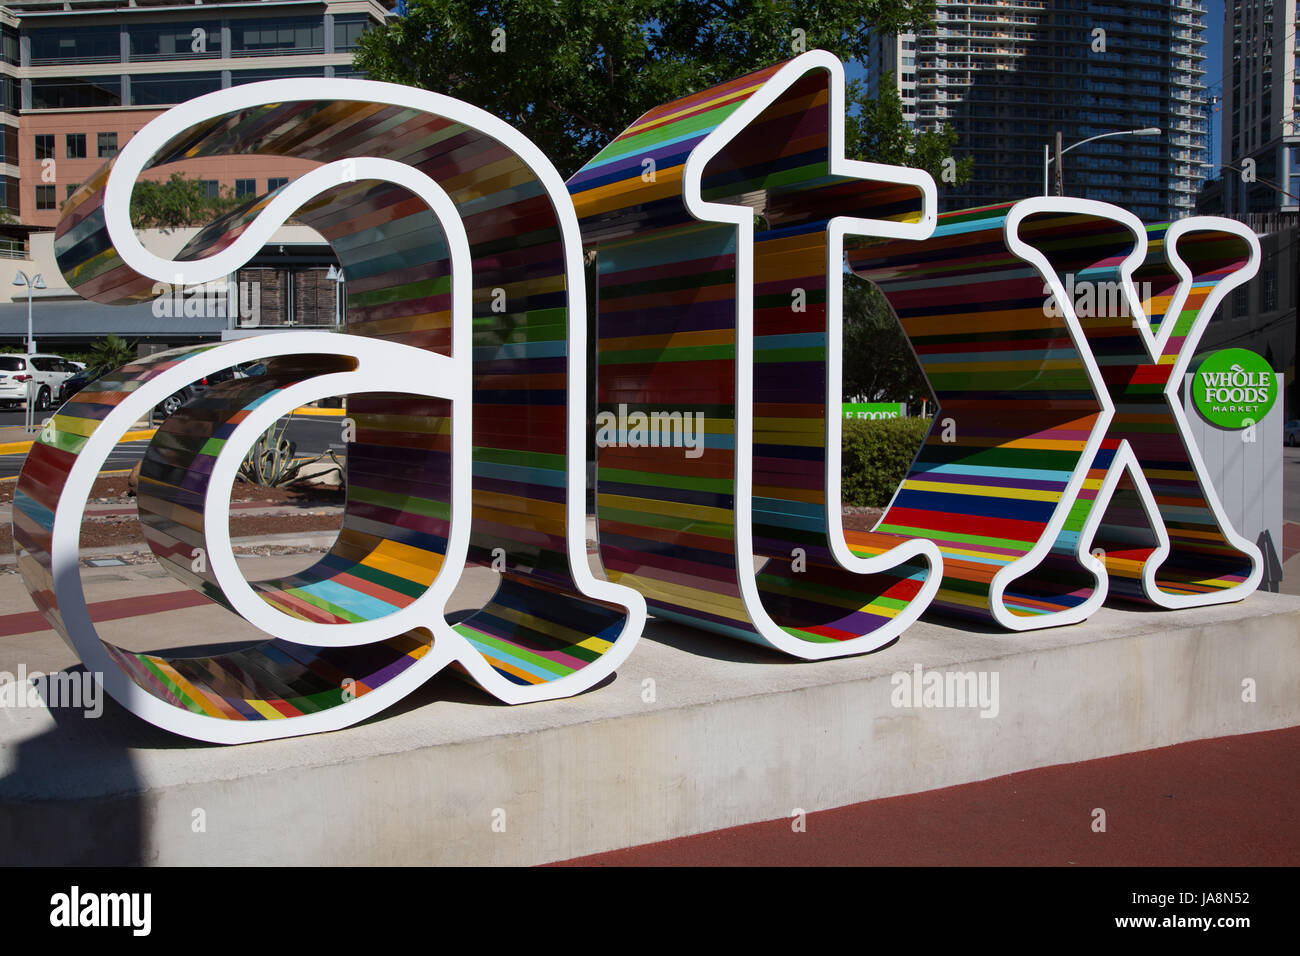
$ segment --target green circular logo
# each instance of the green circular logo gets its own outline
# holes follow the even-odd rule
[[[1196,373],[1192,385],[1194,402],[1207,421],[1224,429],[1241,429],[1258,422],[1265,416],[1277,398],[1277,387],[1274,373],[1266,361],[1256,353],[1244,349],[1232,348],[1213,353],[1203,360]]]

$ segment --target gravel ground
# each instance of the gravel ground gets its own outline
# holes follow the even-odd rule
[[[270,488],[237,482],[232,491],[232,501],[292,506],[299,510],[286,514],[231,515],[230,532],[233,538],[300,532],[338,531],[343,517],[337,509],[345,502],[342,490],[309,486],[282,488]],[[138,517],[131,514],[88,519],[82,524],[81,548],[142,545],[145,540]],[[115,504],[134,508],[135,498],[129,495],[125,475],[100,476],[94,485],[90,502],[101,504]],[[13,554],[12,530],[8,523],[0,524],[0,554]],[[0,504],[12,502],[16,481],[0,482]],[[295,553],[292,549],[248,552],[276,554]],[[151,554],[143,554],[143,560],[153,561]]]

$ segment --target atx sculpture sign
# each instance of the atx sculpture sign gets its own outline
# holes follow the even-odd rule
[[[294,332],[148,356],[96,382],[63,407],[33,449],[16,488],[14,522],[20,565],[36,604],[120,703],[153,723],[199,739],[236,742],[339,728],[378,712],[448,665],[507,703],[560,697],[594,686],[630,654],[648,612],[810,659],[862,653],[893,640],[928,607],[1024,629],[1081,621],[1111,593],[1171,609],[1241,599],[1259,582],[1259,553],[1228,526],[1186,427],[1175,390],[1214,307],[1258,267],[1257,239],[1230,220],[1194,219],[1151,228],[1105,203],[1043,198],[937,216],[935,184],[926,173],[845,158],[843,69],[830,54],[817,51],[648,111],[566,183],[532,142],[485,112],[436,93],[365,81],[318,79],[255,83],[200,97],[155,119],[70,200],[56,234],[60,266],[81,295],[103,302],[147,301],[156,282],[195,286],[234,273],[292,215],[328,239],[348,276],[349,334]],[[143,461],[138,505],[150,548],[170,573],[267,633],[265,641],[185,657],[127,651],[99,638],[79,579],[78,534],[90,485],[118,438],[156,403],[204,374],[258,359],[267,373],[218,385],[161,426]],[[876,531],[845,532],[840,519],[841,290],[845,259],[891,301],[941,404],[931,433]],[[262,431],[295,406],[343,394],[357,430],[347,456],[348,500],[338,541],[309,571],[276,580],[245,581],[231,552],[227,504],[240,459]],[[173,261],[146,251],[129,226],[129,194],[144,169],[185,158],[247,153],[314,159],[317,168],[202,230]],[[470,562],[501,572],[492,600],[452,625],[443,612],[452,589]],[[585,542],[585,430],[598,424],[597,515],[604,580],[589,571]],[[598,260],[598,409],[586,408],[586,252]],[[1118,283],[1123,307],[1075,312],[1070,292],[1084,281]]]

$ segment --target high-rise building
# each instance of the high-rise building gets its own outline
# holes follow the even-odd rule
[[[333,327],[346,310],[341,279],[328,273],[335,257],[322,239],[306,227],[290,224],[277,231],[274,241],[227,282],[229,291],[204,297],[200,315],[173,315],[156,304],[112,308],[83,302],[70,291],[54,260],[52,231],[66,199],[155,116],[193,96],[256,81],[292,77],[356,76],[351,62],[361,33],[386,19],[391,2],[368,0],[7,0],[0,7],[0,209],[0,257],[13,267],[0,272],[0,344],[21,344],[26,332],[26,290],[10,286],[13,270],[42,275],[45,288],[38,294],[38,340],[53,347],[82,346],[111,330],[145,346],[188,343],[291,326]],[[209,193],[251,197],[267,194],[316,165],[307,161],[247,155],[189,159],[157,168],[150,177],[166,179],[172,171],[202,182]],[[146,235],[146,243],[174,254],[192,228]]]
[[[1237,216],[1300,211],[1300,133],[1295,126],[1300,100],[1297,84],[1297,0],[1226,0],[1223,42],[1223,133],[1220,155],[1224,167],[1222,207],[1227,214]]]
[[[932,33],[879,36],[873,45],[868,84],[877,85],[891,72],[908,120],[922,130],[949,125],[959,134],[955,155],[976,160],[970,183],[940,189],[941,204],[948,209],[1018,199],[1044,192],[1045,146],[1054,153],[1057,133],[1063,134],[1063,194],[1110,202],[1127,208],[1148,222],[1190,215],[1209,163],[1204,86],[1204,9],[1198,0],[1130,0],[1106,2],[1079,0],[991,0],[974,2],[937,1]],[[1135,137],[1130,131],[1159,129],[1161,133]]]
[[[294,76],[351,76],[353,51],[362,32],[386,17],[385,4],[372,0],[229,0],[181,4],[171,0],[13,0],[0,7],[0,204],[25,225],[49,228],[57,222],[59,206],[84,179],[118,151],[137,130],[168,107],[201,94],[254,81]],[[272,157],[238,162],[208,159],[187,164],[186,175],[203,179],[209,188],[238,195],[263,193],[310,167],[288,166]]]

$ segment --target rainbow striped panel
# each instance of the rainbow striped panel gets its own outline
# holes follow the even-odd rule
[[[623,630],[627,610],[580,594],[569,571],[565,524],[568,298],[559,220],[541,184],[526,163],[502,143],[469,126],[417,109],[360,101],[285,101],[235,112],[194,126],[155,155],[153,165],[189,158],[251,153],[324,162],[373,155],[418,168],[445,189],[461,217],[471,246],[474,303],[472,356],[474,372],[473,515],[469,560],[486,563],[503,554],[506,568],[492,601],[454,626],[504,680],[516,685],[545,685],[599,659]],[[321,623],[375,619],[404,604],[428,587],[442,563],[449,512],[448,402],[402,395],[397,381],[393,393],[348,396],[348,415],[356,422],[356,439],[347,450],[348,494],[342,533],[325,558],[303,574],[255,585],[264,600],[288,614]],[[342,183],[300,209],[296,217],[327,237],[347,276],[349,332],[450,355],[450,270],[446,243],[433,212],[403,187],[373,180]],[[213,457],[245,413],[282,385],[329,370],[328,361],[269,362],[267,376],[216,389],[158,431],[144,469],[146,533],[164,565],[186,583],[221,601],[212,581],[190,570],[187,554],[202,535],[201,501]],[[126,668],[140,687],[178,706],[232,719],[268,719],[287,715],[287,701],[318,697],[310,674],[319,655],[352,678],[393,668],[376,646],[291,652],[304,660],[301,686],[287,679],[293,667],[257,684],[268,696],[239,697],[253,684],[230,681],[226,662],[165,661]],[[102,303],[150,299],[155,283],[125,266],[107,238],[102,205],[111,161],[72,197],[56,232],[57,258],[72,287]],[[65,407],[56,428],[84,434],[125,393],[143,376],[185,357],[179,355],[130,366]],[[232,244],[273,197],[262,196],[201,231],[177,258],[205,257]],[[400,659],[428,651],[429,634],[416,632],[392,638]],[[273,640],[257,653],[291,653]],[[31,468],[19,484],[24,494],[36,482]],[[38,446],[32,461],[46,464],[48,454]],[[41,480],[48,490],[53,477],[47,464]]]
[[[944,554],[944,578],[933,607],[959,615],[987,617],[994,576],[1032,551],[1058,510],[1070,506],[1064,495],[1102,410],[1061,310],[1044,307],[1050,293],[1042,274],[1008,250],[1004,232],[1011,204],[941,214],[933,238],[919,243],[852,243],[847,256],[853,272],[878,284],[898,316],[940,405],[935,425],[877,529],[931,538]],[[1057,613],[1083,601],[1090,592],[1091,576],[1063,565],[1050,571],[1046,585],[1034,576],[1023,576],[1007,587],[1002,599],[1009,613],[1028,617]],[[1053,235],[1068,235],[1068,223],[1061,223]]]
[[[763,219],[754,236],[753,354],[738,350],[737,229],[692,217],[683,200],[683,172],[692,151],[781,69],[780,64],[648,111],[568,181],[586,245],[597,254],[599,275],[598,337],[597,508],[601,560],[610,579],[641,590],[654,614],[764,645],[753,615],[763,613],[786,634],[808,644],[834,645],[868,635],[890,622],[917,596],[928,572],[924,561],[904,562],[888,573],[856,574],[840,568],[829,547],[825,474],[827,322],[826,271],[840,268],[840,252],[829,248],[827,223],[838,214],[911,223],[920,219],[921,195],[913,186],[829,175],[829,74],[812,68],[786,89],[706,164],[700,191],[705,201],[749,206]],[[752,555],[738,553],[736,423],[743,402],[753,412]],[[895,535],[853,534],[850,546],[861,556],[879,555],[901,542]],[[758,577],[758,608],[746,602],[739,563],[766,558]],[[677,421],[701,423],[700,443],[689,453]],[[752,364],[752,394],[740,394],[738,374],[744,363]]]
[[[337,706],[383,685],[428,652],[431,638],[427,631],[415,630],[361,648],[309,647],[275,639],[212,656],[178,657],[128,651],[106,644],[109,655],[137,685],[157,698],[197,714],[236,720],[263,720],[299,716]],[[49,560],[53,515],[73,461],[101,419],[134,388],[210,347],[156,353],[101,378],[62,407],[25,462],[15,494],[14,532],[19,551],[19,567],[40,610],[71,646],[66,627],[55,600]],[[210,572],[194,572],[191,548],[202,545],[202,492],[207,488],[203,466],[211,461],[211,446],[197,456],[197,468],[176,464],[191,457],[185,448],[204,449],[208,442],[193,439],[193,425],[176,416],[160,429],[161,439],[152,442],[141,472],[141,517],[147,540],[166,569],[219,604],[225,601]],[[248,388],[265,388],[264,379],[248,379]],[[286,380],[285,369],[274,371],[267,380]],[[209,410],[218,405],[215,399],[204,398]]]
[[[1134,308],[1108,292],[1118,286],[1117,257],[1088,262],[1080,260],[1078,249],[1128,246],[1128,232],[1113,220],[1097,217],[1078,217],[1068,238],[1044,241],[1040,247],[1059,270],[1087,283],[1084,290],[1102,290],[1090,301],[1076,301],[1076,311],[1116,411],[1088,473],[1088,479],[1053,550],[1073,554],[1080,531],[1096,506],[1097,494],[1122,442],[1131,447],[1170,543],[1168,557],[1152,557],[1159,545],[1131,476],[1124,476],[1117,492],[1101,505],[1105,511],[1088,547],[1101,549],[1113,595],[1144,603],[1157,603],[1141,579],[1148,561],[1156,560],[1154,586],[1164,594],[1182,596],[1207,595],[1240,587],[1251,575],[1252,560],[1229,540],[1223,513],[1206,499],[1207,480],[1189,454],[1188,439],[1172,415],[1166,392],[1174,376],[1177,394],[1181,394],[1181,371],[1195,349],[1208,317],[1202,315],[1210,291],[1246,266],[1251,250],[1239,236],[1206,227],[1183,233],[1174,250],[1165,248],[1169,224],[1147,226],[1147,257],[1134,275],[1141,306]],[[1170,251],[1189,266],[1193,277],[1187,288],[1169,263]],[[1146,321],[1158,338],[1154,352],[1146,346],[1137,326]]]
[[[1101,204],[1066,199],[1056,208],[1036,199],[1018,216],[1009,204],[943,214],[932,239],[919,243],[857,241],[847,254],[852,271],[878,284],[894,308],[941,405],[931,432],[878,529],[931,538],[944,554],[944,579],[934,603],[941,610],[1024,628],[1076,620],[1106,594],[1171,607],[1244,596],[1254,559],[1232,540],[1222,511],[1203,493],[1206,485],[1165,394],[1173,375],[1179,377],[1209,316],[1201,310],[1208,290],[1244,269],[1251,251],[1243,237],[1206,226],[1185,231],[1178,245],[1195,278],[1187,288],[1173,270],[1164,241],[1169,225],[1146,227],[1146,255],[1133,271],[1140,302],[1123,292],[1124,263],[1139,254],[1141,233]],[[1170,538],[1170,556],[1158,555],[1159,537],[1147,518],[1148,502]],[[1010,233],[1045,259],[1042,270],[1011,249]],[[1153,592],[1141,578],[1150,559],[1160,564]],[[1088,552],[1102,558],[1096,576],[1079,558]],[[1148,348],[1140,330],[1144,324],[1156,345]],[[1048,280],[1059,280],[1063,302]],[[1085,358],[1097,364],[1094,381]]]

